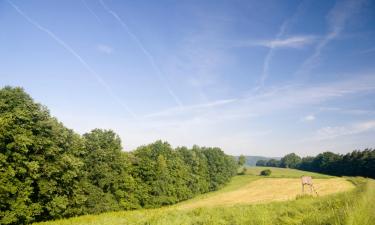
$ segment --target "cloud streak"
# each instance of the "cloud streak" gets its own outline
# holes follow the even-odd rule
[[[98,22],[102,23],[102,21],[99,17],[89,6],[85,0],[82,0],[83,4],[88,11],[96,18],[97,21],[98,19]]]
[[[375,130],[375,120],[367,120],[369,121],[359,122],[355,123],[348,126],[330,126],[324,127],[320,129],[317,131],[315,139],[318,140],[326,140],[333,139],[344,136],[353,135]]]
[[[348,0],[344,1],[338,1],[331,11],[328,14],[327,20],[328,24],[328,32],[321,40],[316,46],[312,55],[306,59],[300,68],[295,74],[300,75],[306,76],[313,69],[319,64],[320,57],[324,48],[332,41],[337,38],[338,38],[344,29],[348,21],[354,14],[358,13],[364,4],[365,0],[354,0],[356,1]]]
[[[172,143],[190,145],[192,142],[205,145],[212,144],[233,152],[241,150],[245,152],[249,149],[268,149],[279,144],[293,148],[298,146],[291,140],[286,139],[280,140],[279,137],[288,138],[289,127],[285,127],[282,132],[275,124],[287,122],[289,118],[284,118],[285,113],[294,112],[299,109],[316,108],[322,104],[344,99],[375,93],[375,74],[352,74],[352,79],[321,84],[303,85],[299,84],[264,88],[256,95],[243,96],[238,98],[217,100],[195,105],[187,105],[182,108],[175,107],[143,116],[142,123],[136,133],[147,133],[148,135],[143,142],[151,141],[155,139],[166,138]],[[321,150],[322,145],[314,132],[304,139],[306,130],[294,135],[300,135],[298,143],[307,141]],[[343,132],[338,128],[332,128],[320,131],[321,138],[325,132],[330,134],[326,137],[340,136],[334,134],[335,130],[344,134],[353,126],[348,126]],[[356,133],[372,129],[372,123],[364,123],[359,125],[353,125]],[[315,121],[315,114],[308,114],[305,119],[309,122]],[[261,136],[253,138],[254,134],[261,132]],[[270,134],[270,126],[275,129]],[[287,125],[293,127],[293,121]],[[236,143],[235,149],[230,143]],[[268,142],[272,135],[273,141]]]
[[[312,86],[300,85],[297,84],[270,88],[264,90],[259,94],[241,98],[225,99],[208,102],[204,104],[192,105],[181,108],[170,108],[166,110],[147,115],[146,118],[156,118],[172,120],[175,119],[177,120],[195,117],[201,117],[202,115],[211,120],[215,118],[225,116],[225,118],[235,119],[239,119],[250,116],[262,115],[266,115],[278,112],[282,110],[304,106],[317,104],[351,95],[370,93],[375,92],[375,76],[371,73],[369,74],[359,74],[353,79]],[[309,115],[305,118],[310,121],[316,118],[314,115]]]
[[[312,43],[316,40],[316,38],[312,36],[294,36],[286,38],[282,39],[268,40],[259,41],[254,44],[255,45],[267,47],[272,49],[277,48],[299,48],[303,47]]]
[[[155,60],[153,56],[144,46],[140,39],[131,31],[129,27],[121,17],[114,11],[107,6],[103,1],[104,0],[100,0],[100,2],[104,9],[118,21],[122,27],[126,32],[134,41],[138,46],[146,57],[147,57],[156,73],[159,80],[164,86],[170,95],[179,106],[182,107],[183,105],[179,98],[178,97],[171,88],[166,80],[165,76],[164,75],[158,65],[157,65]]]
[[[282,36],[284,36],[291,23],[293,22],[300,13],[304,7],[304,2],[301,2],[296,11],[293,15],[293,16],[288,19],[287,19],[282,23],[276,36],[273,45],[268,46],[269,50],[264,60],[263,65],[262,73],[258,82],[257,85],[254,90],[257,91],[263,87],[266,80],[269,76],[270,65],[273,57],[277,48],[274,43],[278,43],[280,46],[282,42],[284,45],[293,42],[293,40],[285,41],[287,40],[281,41],[280,40]],[[296,43],[296,40],[294,40],[294,43]]]
[[[137,118],[136,114],[130,109],[128,105],[123,102],[115,93],[112,89],[96,71],[77,53],[74,49],[55,34],[53,32],[39,24],[39,23],[32,19],[26,14],[16,5],[10,1],[8,0],[7,1],[16,11],[16,12],[24,18],[31,24],[38,29],[45,33],[51,38],[55,41],[67,51],[88,71],[90,75],[94,77],[97,81],[105,90],[115,102],[116,102],[130,114],[133,118]]]

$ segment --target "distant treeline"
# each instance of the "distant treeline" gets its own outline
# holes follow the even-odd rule
[[[344,154],[338,154],[330,152],[325,152],[313,157],[310,156],[302,158],[294,153],[288,154],[279,160],[272,159],[270,160],[260,160],[255,164],[258,166],[267,166],[274,167],[293,168],[308,171],[317,172],[331,175],[342,176],[359,176],[375,178],[375,149],[366,149],[362,151],[356,150],[350,153]]]
[[[245,165],[248,166],[256,166],[256,163],[260,160],[265,160],[267,161],[271,159],[276,159],[278,160],[282,158],[280,157],[272,157],[256,156],[244,156],[245,158]],[[235,156],[236,160],[238,160],[239,156]]]
[[[198,194],[216,190],[229,181],[236,172],[237,165],[233,157],[227,155],[218,148],[209,148],[195,146],[191,149],[181,147],[174,149],[166,142],[158,141],[152,144],[142,146],[131,152],[123,152],[120,139],[113,131],[96,129],[81,136],[66,127],[51,116],[46,108],[36,103],[20,88],[6,87],[0,90],[0,224],[25,224],[38,221],[109,211],[157,207],[174,203],[191,198]]]

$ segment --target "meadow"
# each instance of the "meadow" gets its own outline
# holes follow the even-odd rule
[[[271,167],[264,167],[259,166],[255,167],[248,167],[246,173],[246,174],[255,176],[259,175],[261,171],[266,169],[270,169],[272,170],[272,174],[267,177],[272,178],[299,178],[304,175],[306,176],[310,176],[313,178],[317,178],[321,179],[328,178],[332,178],[333,176],[317,173],[313,172],[303,171],[296,169],[285,168]]]
[[[258,175],[258,171],[266,168],[249,168],[246,175],[235,176],[230,183],[218,191],[207,193],[172,206],[155,209],[146,209],[130,211],[124,211],[105,213],[97,215],[87,215],[74,218],[38,223],[34,225],[97,225],[118,224],[122,225],[131,224],[153,224],[158,225],[181,224],[185,225],[196,224],[255,224],[259,225],[280,224],[338,224],[371,225],[375,219],[375,180],[356,177],[341,178],[289,169],[271,168],[272,172],[271,176],[266,178]],[[319,197],[307,194],[302,195],[299,180],[300,175],[314,175],[314,184],[319,193]]]

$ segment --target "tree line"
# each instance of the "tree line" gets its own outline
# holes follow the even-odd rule
[[[309,156],[305,157],[301,157],[293,153],[288,154],[283,157],[279,160],[272,159],[270,160],[261,160],[257,161],[256,166],[267,166],[274,167],[293,168],[308,171],[317,172],[331,175],[340,176],[361,176],[366,177],[375,178],[375,149],[366,149],[362,151],[356,150],[346,154],[338,154],[331,152],[325,152],[321,153],[314,157]]]
[[[56,119],[52,117],[46,107],[34,102],[32,98],[21,88],[4,87],[0,91],[0,224],[25,224],[33,222],[110,211],[157,207],[171,204],[191,198],[198,194],[216,190],[229,181],[232,176],[236,174],[237,164],[233,158],[227,155],[219,148],[214,148],[194,146],[190,149],[183,147],[173,148],[167,142],[157,141],[151,144],[142,146],[131,152],[122,151],[121,141],[118,135],[110,130],[95,129],[88,133],[80,135],[67,128]]]

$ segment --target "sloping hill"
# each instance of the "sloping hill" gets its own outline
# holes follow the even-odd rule
[[[315,174],[322,177],[314,179],[315,184],[321,197],[298,197],[301,193],[301,186],[299,178],[294,178],[306,172],[285,169],[275,172],[274,176],[293,176],[288,178],[265,178],[254,175],[247,175],[234,177],[231,183],[219,191],[205,194],[173,206],[156,209],[149,209],[106,213],[98,215],[91,215],[51,222],[39,223],[45,225],[76,225],[143,224],[161,225],[184,224],[188,225],[193,224],[293,224],[342,224],[348,220],[356,222],[347,224],[370,225],[372,220],[371,213],[375,208],[375,182],[369,179],[353,178],[350,183],[347,179]],[[273,201],[285,201],[279,203]],[[329,195],[333,193],[339,194]]]

